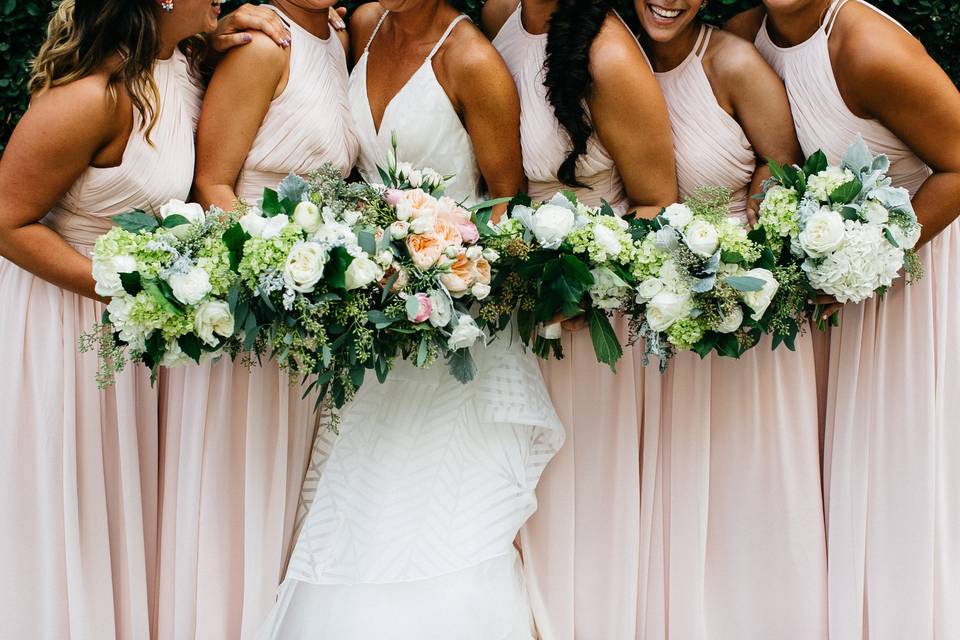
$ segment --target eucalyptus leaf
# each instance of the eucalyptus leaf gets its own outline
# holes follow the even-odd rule
[[[405,302],[405,308],[408,318],[415,317],[418,315],[420,308],[420,302],[418,298],[414,296],[409,296]]]
[[[716,283],[716,275],[711,274],[709,276],[699,279],[692,285],[691,290],[695,293],[706,293],[712,290]]]
[[[765,281],[759,278],[748,276],[728,276],[723,280],[727,285],[741,292],[752,292],[761,291],[765,285]]]
[[[463,348],[455,351],[450,355],[447,361],[450,372],[456,380],[464,384],[473,380],[477,374],[477,369],[469,348]]]
[[[376,254],[376,243],[375,236],[370,231],[362,230],[357,233],[357,240],[360,247],[368,254],[372,256]]]
[[[888,241],[891,245],[897,248],[901,248],[899,244],[894,237],[892,233],[888,227],[884,227],[883,232],[884,236]]]
[[[154,231],[161,225],[155,216],[148,214],[141,210],[135,210],[128,212],[116,215],[111,218],[116,225],[123,229],[132,233],[138,233],[142,231]]]
[[[418,351],[416,361],[416,366],[421,367],[425,364],[428,354],[428,340],[426,334],[420,341],[418,347]]]

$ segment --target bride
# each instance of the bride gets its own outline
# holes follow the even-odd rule
[[[479,375],[467,386],[455,381],[441,364],[425,371],[401,362],[382,385],[368,382],[344,411],[339,433],[326,456],[277,602],[261,633],[261,638],[289,640],[434,640],[529,640],[535,636],[515,542],[518,530],[536,509],[535,488],[543,468],[563,443],[564,434],[534,359],[505,337],[474,349]],[[350,104],[360,143],[359,170],[368,181],[378,180],[377,164],[385,160],[393,133],[397,132],[399,160],[457,175],[445,192],[454,199],[478,202],[485,190],[492,197],[511,196],[523,188],[519,127],[519,101],[510,73],[490,43],[465,17],[443,0],[386,0],[361,6],[352,20],[355,66],[350,82]]]

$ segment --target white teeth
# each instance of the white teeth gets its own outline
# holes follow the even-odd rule
[[[648,5],[652,12],[659,17],[671,19],[679,16],[682,11],[680,10],[670,10],[652,5]]]

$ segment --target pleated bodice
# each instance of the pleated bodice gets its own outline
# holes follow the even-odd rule
[[[730,209],[731,216],[745,217],[749,185],[756,167],[755,153],[740,124],[719,105],[703,66],[703,56],[707,50],[713,28],[704,24],[694,47],[688,57],[674,69],[655,74],[666,99],[673,134],[680,198],[687,198],[700,186],[720,186],[728,188],[733,196]]]
[[[187,199],[192,184],[194,167],[194,134],[202,98],[202,89],[191,75],[186,57],[178,50],[171,58],[157,61],[153,72],[161,98],[156,121],[148,142],[138,113],[134,109],[134,125],[119,165],[107,168],[88,167],[41,222],[75,245],[89,246],[112,226],[111,216],[134,209],[153,212],[170,199]]]
[[[559,181],[557,171],[569,152],[570,144],[569,137],[558,121],[547,97],[547,89],[544,84],[547,34],[530,34],[522,25],[520,5],[516,9],[499,31],[493,42],[509,68],[518,90],[521,103],[521,140],[524,170],[529,182],[529,195],[534,199],[547,199],[557,192],[571,189]],[[588,140],[586,153],[579,158],[576,171],[577,179],[588,188],[576,189],[578,197],[588,204],[594,206],[605,200],[613,206],[622,210],[626,205],[626,197],[622,181],[611,156],[595,133]]]
[[[357,157],[358,142],[347,98],[347,68],[345,52],[340,40],[332,33],[325,39],[317,37],[270,5],[264,5],[280,14],[289,26],[291,42],[288,80],[283,92],[273,100],[252,144],[236,186],[237,196],[251,201],[261,199],[263,187],[274,187],[289,173],[304,174],[328,163],[338,168],[344,176],[348,175]]]
[[[765,17],[755,40],[757,48],[784,81],[790,100],[798,138],[805,154],[810,155],[819,149],[823,150],[831,164],[838,163],[846,150],[859,133],[873,154],[882,153],[889,157],[891,164],[888,174],[894,185],[905,188],[913,195],[931,173],[929,167],[902,141],[891,131],[878,121],[857,116],[847,107],[837,84],[830,58],[828,40],[837,15],[847,0],[835,0],[828,10],[821,26],[808,40],[791,47],[778,47],[770,38]],[[893,20],[867,2],[860,3]]]

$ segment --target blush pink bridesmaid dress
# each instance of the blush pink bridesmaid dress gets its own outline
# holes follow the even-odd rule
[[[158,402],[145,367],[128,365],[107,389],[97,390],[97,354],[78,352],[78,338],[100,321],[104,305],[58,287],[0,258],[0,352],[3,417],[0,421],[0,464],[5,476],[0,488],[0,637],[15,639],[46,640],[143,640],[151,637],[157,553]],[[148,143],[137,116],[120,165],[109,168],[88,168],[42,221],[84,255],[91,255],[95,239],[112,227],[110,216],[137,208],[154,212],[169,199],[186,199],[193,177],[195,119],[199,111],[200,93],[191,81],[185,57],[180,52],[156,63],[154,72],[160,99],[157,120]]]
[[[640,435],[645,393],[659,397],[658,374],[644,374],[639,349],[626,349],[614,375],[608,367],[597,363],[588,331],[563,332],[564,359],[540,362],[549,393],[566,431],[567,442],[544,472],[537,490],[539,508],[520,533],[525,572],[537,626],[542,640],[603,640],[632,638],[636,632],[640,560],[638,541],[640,537]],[[568,140],[556,119],[543,85],[547,34],[534,35],[524,29],[519,5],[493,40],[514,76],[521,102],[521,138],[524,167],[532,199],[546,199],[569,187],[560,183],[555,173],[568,152]],[[605,200],[621,213],[627,206],[625,191],[611,156],[595,136],[589,140],[587,153],[578,161],[577,179],[588,187],[575,190],[581,200],[594,206]],[[624,344],[627,334],[626,321],[620,317],[613,323]]]
[[[831,638],[884,640],[960,638],[960,396],[955,387],[960,376],[960,307],[956,277],[960,264],[960,222],[954,222],[918,252],[925,272],[923,280],[908,286],[899,279],[883,298],[843,307],[841,327],[834,329],[831,346],[824,465],[824,473],[829,561],[829,621]],[[820,27],[807,41],[786,49],[772,43],[765,20],[755,40],[759,49],[786,82],[799,138],[806,154],[822,148],[832,163],[836,162],[859,133],[872,151],[889,155],[893,184],[915,193],[932,172],[919,157],[880,122],[855,116],[845,104],[834,76],[828,43],[834,25],[847,0],[834,0]]]
[[[302,387],[270,360],[252,368],[228,358],[168,371],[163,381],[162,424],[165,436],[162,491],[161,552],[158,635],[161,640],[196,638],[206,640],[235,640],[252,636],[272,605],[291,549],[297,506],[317,424],[314,393],[302,400]],[[274,187],[290,173],[304,174],[329,162],[347,175],[357,157],[358,145],[346,97],[347,75],[345,52],[336,34],[321,40],[281,14],[289,26],[292,40],[288,83],[281,95],[274,99],[255,138],[236,185],[236,194],[249,203],[259,203],[264,187]]]
[[[663,409],[659,426],[647,424],[642,438],[640,623],[635,637],[645,640],[811,640],[826,639],[826,560],[820,480],[817,406],[812,343],[809,333],[798,338],[796,353],[783,347],[773,352],[769,337],[738,360],[711,355],[702,360],[693,352],[677,353],[663,379]],[[702,186],[724,186],[734,195],[729,215],[745,220],[749,186],[756,167],[756,155],[739,123],[718,104],[702,62],[715,29],[703,25],[693,48],[681,65],[656,75],[667,102],[672,124],[681,199]]]

